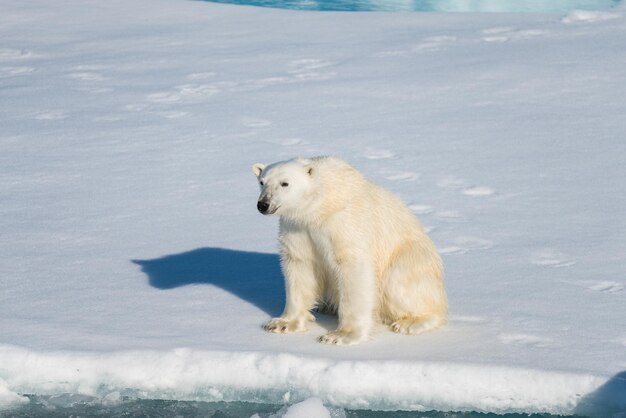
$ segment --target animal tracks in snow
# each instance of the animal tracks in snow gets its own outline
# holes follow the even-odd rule
[[[132,103],[124,106],[124,110],[132,112],[146,112],[160,116],[169,119],[177,119],[188,115],[190,113],[186,111],[172,109],[171,106],[176,106],[187,103],[200,103],[219,93],[221,90],[213,84],[204,84],[184,84],[175,86],[168,90],[151,93],[145,96],[145,101],[140,103]]]
[[[211,72],[197,72],[199,73],[195,73],[189,74],[185,77],[190,80],[202,80],[211,79],[215,77],[217,73]]]
[[[485,186],[473,186],[468,180],[454,176],[445,176],[436,181],[437,186],[444,189],[453,190],[460,190],[463,195],[474,197],[485,197],[494,195],[496,192],[492,188]]]
[[[337,74],[329,69],[335,64],[324,59],[308,58],[290,61],[279,75],[259,78],[232,80],[219,80],[219,74],[209,71],[192,73],[185,75],[184,80],[188,83],[178,85],[162,91],[158,91],[145,95],[143,103],[132,103],[125,106],[125,110],[132,111],[154,111],[156,106],[169,106],[184,103],[199,103],[220,93],[246,92],[283,84],[288,84],[319,80],[328,80]],[[98,81],[107,79],[95,72],[96,68],[87,67],[68,76],[85,81]]]
[[[391,57],[401,57],[419,53],[430,52],[434,52],[444,50],[457,41],[457,37],[448,35],[441,35],[437,36],[433,36],[425,38],[416,44],[406,49],[400,50],[392,50],[382,51],[374,54],[374,57],[378,58]]]
[[[187,84],[174,87],[171,91],[158,92],[150,94],[146,97],[147,101],[159,104],[171,104],[183,101],[200,101],[218,93],[220,91],[215,86],[208,84]]]
[[[501,43],[511,41],[516,41],[529,39],[546,35],[549,33],[544,30],[533,29],[521,30],[509,27],[496,27],[483,30],[482,33],[482,40],[486,42]]]
[[[332,71],[329,71],[329,67],[335,65],[331,62],[322,59],[308,58],[306,59],[300,59],[292,61],[288,64],[288,73],[297,80],[326,80],[334,77],[336,73]]]
[[[419,204],[412,204],[408,206],[414,213],[419,214],[428,214],[433,212],[434,208],[433,207],[429,205]]]
[[[364,153],[364,157],[367,159],[371,160],[388,159],[395,158],[395,154],[392,151],[384,149],[367,148],[365,152]]]
[[[496,193],[494,189],[486,186],[474,186],[468,180],[451,175],[440,177],[435,183],[436,186],[442,189],[460,194],[472,198],[482,198],[491,196]],[[490,240],[478,237],[467,235],[460,235],[444,243],[439,250],[442,255],[450,255],[465,254],[472,251],[485,250],[492,248],[494,244]],[[417,215],[427,215],[431,214],[435,219],[448,223],[451,228],[455,229],[454,224],[466,223],[469,219],[460,210],[454,209],[436,209],[431,205],[420,202],[407,205]],[[384,177],[389,180],[404,181],[415,180],[411,172],[399,172],[389,173]]]
[[[6,48],[0,48],[0,61],[11,60],[18,60],[20,59],[31,58],[34,54],[30,51],[22,49]]]
[[[499,341],[505,344],[510,345],[515,345],[529,347],[545,348],[549,347],[554,346],[554,342],[551,338],[544,337],[528,334],[502,334],[498,337]]]
[[[272,122],[269,120],[261,118],[247,117],[242,119],[241,120],[241,124],[246,127],[253,128],[261,128],[268,127],[272,125]]]
[[[596,281],[594,282],[589,282],[587,289],[591,291],[607,293],[616,293],[620,292],[624,290],[624,285],[616,282],[610,281]]]
[[[493,246],[493,242],[489,240],[476,237],[466,236],[462,236],[453,239],[450,245],[442,247],[439,250],[441,254],[464,254],[471,251],[491,249]]]
[[[418,180],[420,176],[419,174],[414,172],[408,171],[391,171],[383,173],[384,178],[391,181],[395,181],[406,182]]]
[[[582,280],[584,281],[566,282],[569,284],[576,286],[582,287],[589,291],[594,292],[598,292],[608,294],[615,294],[623,291],[625,286],[622,284],[614,281],[606,280]]]
[[[440,35],[427,37],[415,44],[401,49],[385,50],[376,53],[372,56],[376,58],[399,57],[408,57],[415,54],[445,51],[451,47],[465,44],[478,42],[499,43],[528,40],[549,35],[550,31],[539,29],[521,29],[513,27],[504,26],[488,28],[478,32],[478,36],[472,35],[462,38],[450,35]],[[568,23],[582,21],[586,22],[614,18],[620,15],[606,13],[598,14],[596,13],[590,14],[584,14],[579,15],[575,14],[569,17],[564,18],[563,22]]]
[[[67,114],[62,110],[48,110],[50,111],[45,111],[38,113],[34,116],[35,119],[40,120],[46,120],[50,121],[57,120],[62,120],[67,118]]]
[[[496,193],[495,192],[494,190],[488,187],[482,186],[478,186],[476,187],[470,187],[462,190],[462,194],[473,197],[479,197],[490,196]]]
[[[465,222],[466,220],[465,216],[459,211],[455,210],[442,210],[436,212],[435,215],[436,218],[447,222]]]
[[[443,49],[458,40],[455,36],[443,35],[438,36],[434,36],[425,38],[422,42],[418,43],[413,49],[414,52],[425,51],[437,51]]]
[[[622,17],[620,13],[612,12],[601,11],[581,10],[575,10],[566,15],[561,21],[562,23],[567,24],[576,24],[595,23],[618,18]]]
[[[30,51],[21,49],[9,48],[0,48],[0,63],[8,63],[13,64],[32,57],[34,55]],[[24,65],[7,65],[9,66],[0,65],[0,78],[5,78],[29,75],[37,70],[33,67]]]
[[[255,79],[250,79],[227,82],[219,82],[215,84],[219,87],[229,91],[245,91],[256,90],[278,85],[315,81],[322,81],[334,78],[338,74],[330,69],[336,64],[323,59],[315,58],[305,58],[290,61],[287,64],[285,72],[277,75]]]
[[[546,248],[538,250],[531,254],[530,263],[538,266],[553,267],[555,268],[568,267],[576,264],[576,260],[564,253],[552,248]],[[563,281],[563,283],[583,288],[591,292],[595,292],[607,294],[614,294],[622,292],[625,288],[624,284],[610,280],[582,280],[578,281]]]
[[[80,72],[72,73],[68,74],[68,77],[74,79],[84,81],[102,81],[107,80],[107,78],[101,74],[96,72],[90,72],[84,71],[86,72]]]
[[[531,264],[539,266],[553,267],[557,268],[564,267],[568,267],[576,264],[576,261],[568,256],[568,255],[557,250],[552,248],[543,248],[545,249],[538,250],[532,253],[529,260]]]
[[[467,249],[461,247],[455,246],[448,246],[444,247],[441,247],[438,252],[442,255],[446,255],[453,254],[451,255],[463,254],[467,253]]]
[[[19,76],[27,75],[33,73],[35,70],[35,68],[26,66],[21,66],[17,67],[0,67],[0,78],[5,78]]]
[[[446,176],[439,179],[436,183],[438,187],[446,189],[459,189],[470,186],[467,180],[453,176]]]

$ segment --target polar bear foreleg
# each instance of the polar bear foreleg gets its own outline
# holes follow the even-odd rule
[[[376,284],[374,270],[366,263],[352,263],[339,267],[338,289],[339,293],[339,299],[338,316],[339,322],[337,330],[326,334],[320,337],[320,342],[327,344],[346,345],[356,344],[368,339],[373,325],[376,300]]]
[[[286,333],[306,331],[310,322],[315,321],[315,318],[310,311],[316,303],[319,295],[319,285],[316,279],[312,263],[307,261],[287,258],[282,262],[283,273],[285,277],[286,300],[285,309],[280,317],[271,319],[264,327],[267,331],[275,333]]]

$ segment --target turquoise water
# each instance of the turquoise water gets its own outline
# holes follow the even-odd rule
[[[299,10],[336,11],[411,11],[434,12],[557,12],[565,12],[578,9],[587,10],[598,10],[611,8],[620,3],[620,0],[208,0],[214,2]]]
[[[182,417],[241,418],[249,418],[256,414],[261,418],[272,418],[277,415],[281,417],[284,410],[283,405],[237,402],[197,402],[153,400],[123,400],[113,405],[107,405],[79,395],[62,395],[53,397],[30,396],[31,401],[28,405],[12,411],[0,412],[0,417],[30,418],[93,417]],[[501,415],[465,412],[461,413],[439,412],[413,412],[401,411],[391,412],[344,410],[331,410],[332,418],[491,418],[547,418],[556,416],[536,414],[531,415],[519,414],[511,414]]]

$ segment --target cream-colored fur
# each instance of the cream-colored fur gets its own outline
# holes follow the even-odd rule
[[[314,317],[310,312],[315,306],[338,312],[339,324],[337,329],[321,337],[320,342],[331,344],[354,344],[368,339],[375,322],[382,322],[398,333],[417,334],[437,328],[447,322],[447,299],[444,287],[442,262],[435,247],[413,214],[399,198],[364,178],[357,170],[339,159],[328,157],[318,157],[310,159],[296,159],[269,165],[255,164],[252,169],[262,185],[258,208],[265,214],[280,215],[279,237],[282,269],[285,277],[286,305],[282,315],[271,320],[265,327],[270,332],[283,333],[305,331]]]

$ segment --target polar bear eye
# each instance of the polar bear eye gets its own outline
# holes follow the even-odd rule
[[[263,183],[265,182],[261,181],[258,183],[262,186],[265,184]]]
[[[286,182],[282,182],[280,183],[281,187],[288,187],[289,185],[290,184]]]

